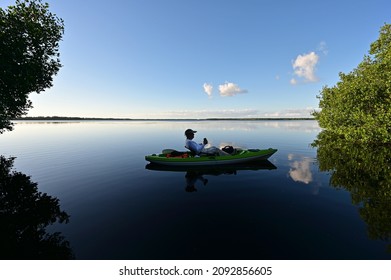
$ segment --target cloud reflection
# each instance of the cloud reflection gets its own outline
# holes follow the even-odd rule
[[[290,165],[289,176],[296,182],[300,182],[306,184],[310,184],[313,180],[313,176],[310,167],[310,165],[313,161],[313,159],[307,157],[303,157],[299,160],[294,160],[295,155],[294,157],[293,153],[288,155],[288,160],[292,161],[294,161],[289,164]]]

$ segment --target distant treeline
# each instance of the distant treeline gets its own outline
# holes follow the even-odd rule
[[[204,120],[230,120],[234,121],[236,120],[240,121],[244,120],[248,121],[257,120],[313,120],[315,119],[310,117],[308,118],[208,118]]]
[[[36,120],[55,121],[62,121],[62,120],[66,121],[70,121],[75,120],[75,121],[92,120],[132,120],[134,119],[129,119],[109,118],[93,118],[77,117],[73,117],[53,116],[45,116],[47,117],[42,116],[38,116],[36,117],[23,117],[15,119],[15,121],[30,120]]]
[[[314,118],[216,118],[194,119],[144,119],[122,118],[99,118],[73,117],[51,116],[39,116],[35,117],[23,117],[15,119],[16,121],[31,120],[55,121],[99,121],[103,120],[114,121],[244,121],[271,120],[314,120]]]

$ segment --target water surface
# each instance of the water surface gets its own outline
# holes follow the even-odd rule
[[[0,154],[6,157],[14,156],[14,170],[30,176],[32,181],[38,183],[38,191],[58,199],[61,209],[69,215],[69,223],[57,222],[47,226],[46,231],[52,233],[58,232],[68,242],[74,258],[79,259],[389,259],[391,255],[387,251],[389,233],[389,225],[385,225],[383,238],[369,234],[368,220],[360,214],[363,204],[352,200],[352,193],[343,187],[336,187],[330,184],[332,171],[320,171],[316,148],[310,147],[321,130],[315,121],[85,121],[81,122],[18,122],[14,131],[0,135]],[[184,132],[188,127],[197,130],[196,140],[202,141],[203,136],[214,146],[231,145],[244,148],[277,148],[278,152],[271,157],[268,163],[227,169],[187,170],[159,170],[148,168],[144,155],[160,152],[163,148],[184,149]]]

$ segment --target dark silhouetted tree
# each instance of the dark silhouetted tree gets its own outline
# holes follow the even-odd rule
[[[49,5],[38,0],[17,0],[15,5],[4,9],[0,8],[0,134],[7,130],[12,130],[13,125],[12,120],[26,114],[28,109],[32,107],[32,103],[29,99],[29,94],[33,92],[39,93],[52,86],[53,76],[57,74],[61,66],[59,58],[59,43],[62,38],[64,30],[64,21],[49,11]]]

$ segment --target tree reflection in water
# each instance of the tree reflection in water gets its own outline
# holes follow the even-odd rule
[[[14,158],[6,158],[0,155],[0,259],[70,259],[74,257],[68,241],[59,232],[51,233],[46,233],[46,227],[57,222],[62,223],[68,223],[70,216],[65,212],[60,210],[59,200],[46,194],[38,191],[38,185],[30,180],[30,176],[24,174],[13,170]]]
[[[354,143],[346,141],[328,131],[322,131],[312,145],[317,148],[317,157],[321,171],[331,172],[330,185],[337,188],[341,188],[345,189],[351,193],[352,203],[359,206],[359,213],[368,226],[368,234],[371,239],[378,239],[389,242],[391,235],[391,147],[388,145],[382,145]],[[387,250],[391,253],[391,244],[389,244]]]

